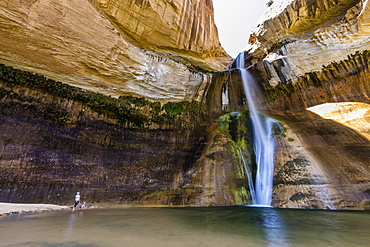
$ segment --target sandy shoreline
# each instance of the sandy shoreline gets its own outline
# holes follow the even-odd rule
[[[1,203],[0,201],[0,216],[3,216],[16,214],[35,213],[42,212],[57,211],[61,211],[70,210],[70,206],[65,206],[50,204],[31,204],[11,203]]]

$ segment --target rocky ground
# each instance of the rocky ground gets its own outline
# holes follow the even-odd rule
[[[9,203],[0,203],[0,216],[10,215],[15,214],[36,213],[38,212],[57,211],[70,210],[70,206],[65,206],[50,204],[29,204]]]

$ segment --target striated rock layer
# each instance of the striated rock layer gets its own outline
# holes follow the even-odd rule
[[[203,105],[195,102],[170,102],[164,105],[141,98],[129,96],[117,99],[66,85],[43,77],[0,65],[0,202],[19,202],[71,204],[76,191],[81,191],[83,200],[89,205],[96,203],[112,205],[120,204],[135,205],[196,205],[200,206],[245,204],[246,199],[242,184],[236,184],[236,173],[240,174],[240,169],[231,163],[232,155],[227,152],[228,138],[216,128],[207,128],[212,124]]]
[[[212,1],[188,0],[169,1],[137,0],[133,1],[53,0],[0,1],[0,63],[8,66],[0,65],[0,171],[0,200],[7,202],[29,202],[70,203],[76,191],[81,191],[84,200],[88,203],[114,203],[144,205],[232,205],[246,203],[245,192],[240,185],[235,183],[235,170],[241,170],[229,162],[232,158],[226,150],[228,138],[216,128],[208,128],[212,123],[202,103],[207,92],[211,78],[210,71],[224,70],[231,59],[220,46],[213,18]]]
[[[45,75],[50,78],[86,89],[114,96],[129,94],[141,96],[161,101],[199,100],[199,95],[203,94],[201,85],[209,80],[209,76],[195,71],[208,71],[223,70],[230,58],[221,47],[218,38],[218,34],[213,19],[212,1],[183,0],[179,1],[111,1],[73,0],[69,1],[55,0],[0,1],[0,63]]]
[[[79,189],[89,202],[114,202],[144,205],[225,205],[246,204],[249,199],[238,147],[250,152],[250,137],[234,126],[232,113],[225,123],[227,131],[213,125],[214,118],[227,112],[246,110],[246,101],[237,71],[220,72],[211,77],[203,72],[225,69],[224,63],[228,58],[219,46],[213,22],[211,1],[156,1],[146,0],[124,1],[70,1],[43,0],[39,1],[0,1],[1,62],[90,90],[114,96],[127,95],[139,95],[160,102],[148,101],[132,97],[116,99],[73,89],[49,80],[31,80],[35,75],[16,72],[13,77],[2,78],[0,127],[1,171],[1,201],[67,203]],[[277,207],[351,209],[365,208],[370,199],[369,134],[369,6],[368,1],[335,0],[275,0],[252,33],[246,61],[260,86],[265,100],[260,99],[257,104],[268,106],[265,112],[284,122],[282,133],[278,133],[273,205]],[[205,102],[207,109],[187,105],[183,102],[164,104],[166,102],[183,100]],[[335,103],[336,108],[326,109],[328,102]],[[253,157],[243,157],[252,165]],[[3,76],[12,70],[4,67]]]
[[[252,33],[247,50],[251,55],[250,63],[255,65],[260,70],[265,70],[264,75],[268,84],[264,85],[265,88],[274,87],[280,84],[300,84],[295,87],[302,87],[301,82],[312,73],[311,84],[324,83],[329,82],[337,76],[345,76],[357,74],[364,71],[368,67],[367,58],[370,42],[369,34],[370,30],[369,23],[370,8],[367,1],[352,0],[332,1],[297,1],[279,0],[274,2],[265,14],[263,21],[256,26]],[[366,91],[361,93],[367,99]],[[321,77],[319,73],[325,73]]]

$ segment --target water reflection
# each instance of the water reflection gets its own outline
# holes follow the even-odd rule
[[[265,208],[260,210],[261,223],[261,229],[264,234],[264,235],[267,240],[267,246],[275,247],[276,246],[289,246],[287,234],[285,230],[287,227],[280,214],[280,211],[272,208]]]
[[[65,230],[65,236],[63,241],[64,243],[68,243],[71,239],[71,234],[73,233],[76,223],[77,219],[78,221],[79,216],[83,215],[83,211],[73,211],[70,215],[70,216],[67,222],[67,226]],[[65,246],[64,244],[63,246]]]
[[[13,217],[0,217],[0,246],[91,246],[160,247],[164,246],[179,247],[199,246],[208,247],[272,246],[366,246],[370,241],[370,213],[364,212],[353,212],[306,210],[295,210],[268,208],[230,207],[220,207],[216,208],[140,208],[93,210],[71,212],[51,213]]]

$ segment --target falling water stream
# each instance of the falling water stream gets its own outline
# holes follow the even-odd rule
[[[253,141],[253,145],[256,162],[256,175],[253,181],[249,179],[249,186],[253,204],[253,206],[271,206],[273,181],[274,163],[273,164],[275,147],[272,131],[273,125],[278,123],[276,121],[259,113],[255,104],[255,98],[253,97],[251,84],[254,82],[253,78],[249,71],[245,67],[244,51],[236,58],[237,69],[239,69],[247,100],[252,123]],[[248,173],[247,177],[252,177]],[[247,174],[249,169],[246,169]]]

